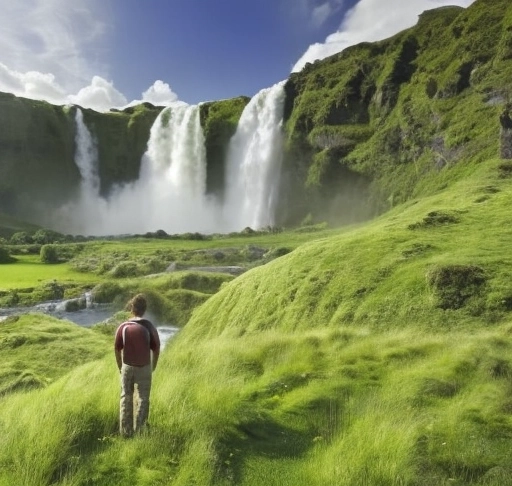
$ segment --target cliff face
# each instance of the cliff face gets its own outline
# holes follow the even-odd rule
[[[18,98],[13,95],[0,93],[0,211],[33,222],[38,222],[38,214],[52,209],[63,204],[76,194],[80,183],[80,173],[75,163],[76,107],[54,106],[45,102]],[[84,122],[90,131],[98,150],[101,193],[106,195],[115,183],[134,180],[138,177],[141,157],[146,148],[151,126],[161,110],[150,105],[141,105],[124,111],[103,114],[90,110],[82,109]]]
[[[416,26],[382,42],[360,44],[322,61],[307,65],[302,72],[291,75],[286,86],[287,167],[292,183],[285,206],[309,210],[317,217],[327,214],[332,220],[375,214],[410,198],[434,191],[465,167],[499,155],[500,126],[499,115],[512,90],[512,5],[506,1],[477,0],[469,9],[446,7],[423,12]],[[307,198],[297,197],[302,187]]]
[[[33,199],[51,202],[63,201],[69,196],[73,186],[78,180],[78,172],[73,162],[74,146],[74,131],[68,115],[61,107],[53,106],[47,103],[17,98],[13,95],[0,93],[0,204],[3,211],[17,215],[25,215],[30,212]],[[57,186],[60,190],[56,191]]]
[[[277,222],[285,225],[296,224],[305,220],[344,223],[367,218],[408,199],[434,192],[485,159],[500,156],[500,114],[512,95],[512,5],[506,0],[478,0],[467,9],[446,7],[423,12],[416,26],[384,41],[357,45],[329,58],[308,65],[299,73],[291,74],[285,86],[285,130],[286,143]],[[0,211],[33,221],[41,206],[50,208],[67,200],[77,189],[81,177],[74,163],[75,107],[65,108],[0,93]],[[97,141],[102,195],[107,195],[114,184],[137,180],[151,126],[162,108],[144,104],[127,110],[102,114],[83,109],[84,121]],[[207,192],[222,194],[227,146],[249,97],[201,104],[201,122],[204,131],[207,159]]]

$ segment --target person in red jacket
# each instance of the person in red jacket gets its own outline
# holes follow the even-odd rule
[[[131,313],[130,319],[119,326],[116,331],[115,338],[115,355],[121,378],[120,417],[120,432],[122,436],[129,437],[135,432],[141,431],[146,424],[149,415],[150,397],[152,374],[157,365],[160,351],[160,341],[158,333],[154,325],[149,320],[142,318],[148,306],[144,294],[138,294],[127,303]]]

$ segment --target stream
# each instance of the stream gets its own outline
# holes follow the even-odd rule
[[[80,299],[76,299],[52,301],[42,303],[28,307],[0,308],[0,322],[10,316],[24,314],[32,312],[39,312],[50,315],[57,318],[70,321],[82,327],[88,328],[94,325],[105,321],[111,317],[115,313],[109,304],[96,304],[91,301],[90,295],[86,294]],[[159,324],[157,319],[148,312],[147,318],[154,323],[158,331],[161,342],[161,348],[163,349],[168,341],[178,332],[179,328],[171,325]],[[72,305],[79,302],[85,303],[85,307],[74,310],[69,309],[77,307]]]

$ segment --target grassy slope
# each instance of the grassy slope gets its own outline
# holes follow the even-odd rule
[[[364,226],[300,246],[294,252],[247,273],[225,285],[195,312],[191,320],[164,352],[155,377],[150,434],[127,442],[115,436],[118,392],[115,369],[110,358],[77,369],[46,389],[8,396],[0,405],[0,484],[114,485],[130,481],[142,485],[319,485],[506,485],[511,483],[512,388],[510,297],[509,208],[512,201],[512,180],[500,177],[500,160],[473,166],[473,173],[452,188],[425,199],[413,201]],[[433,268],[455,268],[450,265],[481,267],[487,282],[473,289],[456,282],[452,286],[469,293],[459,308],[439,308],[447,302],[441,288],[426,284]],[[426,216],[434,211],[454,217],[458,222],[434,225]]]
[[[0,368],[0,396],[19,390],[44,387],[68,372],[78,364],[94,360],[104,356],[110,349],[110,340],[99,334],[73,324],[42,314],[27,314],[18,318],[12,317],[0,322],[0,350],[2,357]]]

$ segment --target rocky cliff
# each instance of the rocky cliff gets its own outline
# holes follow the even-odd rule
[[[287,167],[293,181],[293,189],[288,192],[288,207],[301,207],[302,212],[310,210],[318,217],[325,213],[334,220],[374,214],[413,197],[434,191],[474,164],[487,158],[499,156],[500,131],[499,114],[510,97],[512,86],[512,4],[502,0],[477,0],[470,8],[444,7],[423,12],[416,26],[381,42],[360,44],[322,61],[307,65],[302,72],[291,75],[286,86]]]

